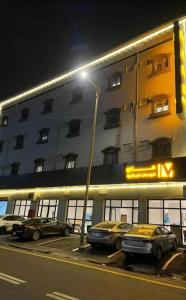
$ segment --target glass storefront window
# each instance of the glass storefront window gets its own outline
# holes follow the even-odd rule
[[[84,200],[69,200],[68,206],[67,219],[74,227],[74,232],[79,233],[80,233],[82,220],[83,214]],[[85,223],[85,234],[87,231],[87,227],[88,225],[92,225],[92,220],[93,204],[93,200],[88,200],[87,203],[86,215],[85,218],[86,218]]]
[[[139,222],[138,221],[138,208],[137,210],[138,204],[138,200],[123,200],[113,199],[111,200],[106,200],[105,203],[105,220],[108,221],[121,221],[131,223],[131,224]],[[135,217],[134,214],[134,210],[135,212]]]
[[[182,225],[182,226],[186,226],[186,209],[183,209],[181,213]]]
[[[149,200],[149,208],[157,208],[155,207],[159,208],[163,208],[163,200]]]
[[[152,224],[163,225],[163,210],[161,209],[151,209],[150,207],[149,212],[149,224]]]
[[[164,225],[180,225],[180,210],[178,209],[165,209],[164,212]]]
[[[164,207],[167,208],[180,208],[180,200],[164,200]]]
[[[15,215],[19,215],[24,217],[28,217],[28,213],[30,208],[31,202],[31,200],[16,200],[15,202],[13,214],[14,213]]]
[[[181,208],[185,208],[186,210],[186,200],[181,200]]]
[[[0,200],[0,215],[2,215],[6,214],[6,212],[8,201],[6,200]]]
[[[37,216],[42,217],[57,217],[58,209],[59,200],[55,199],[43,199],[45,200],[40,200],[39,203],[38,207]]]

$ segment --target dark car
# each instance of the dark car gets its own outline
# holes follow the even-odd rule
[[[118,249],[122,248],[121,247],[121,237],[125,234],[131,229],[132,225],[127,223],[121,222],[108,221],[100,223],[99,223],[93,226],[88,230],[87,235],[87,242],[93,247],[97,246],[104,245],[111,247],[115,247]]]
[[[122,239],[121,245],[121,249],[125,254],[127,256],[131,256],[131,254],[149,254],[155,256],[159,261],[161,258],[163,253],[167,252],[171,250],[176,250],[177,246],[177,239],[175,235],[166,228],[162,226],[143,224],[141,225],[137,225],[132,228]]]
[[[24,221],[20,224],[14,224],[13,226],[13,230],[12,235],[15,237],[27,238],[31,239],[35,241],[39,240],[42,236],[49,235],[61,234],[65,236],[67,236],[71,234],[69,233],[73,233],[73,229],[72,224],[59,221],[58,220],[54,218],[38,217],[33,217],[35,218],[30,218]]]

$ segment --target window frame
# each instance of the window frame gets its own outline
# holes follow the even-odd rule
[[[104,165],[108,165],[117,164],[118,162],[118,155],[120,148],[116,147],[115,147],[109,146],[111,147],[108,147],[103,150],[102,151],[104,155],[103,162]],[[106,157],[110,154],[112,154],[112,161],[111,163],[107,162],[110,160]]]
[[[170,54],[168,53],[162,53],[148,60],[152,65],[152,69],[150,74],[149,77],[152,77],[166,72],[170,71]],[[157,67],[161,65],[161,68]]]
[[[122,72],[120,71],[115,71],[117,72],[113,72],[108,78],[108,90],[114,90],[120,88],[121,88],[122,82]],[[116,82],[116,83],[114,86],[113,83],[114,79]],[[119,78],[119,83],[117,83],[117,82]]]
[[[20,135],[16,136],[16,145],[14,147],[15,150],[20,149],[22,149],[24,147],[24,143],[25,135]]]
[[[9,120],[9,116],[3,116],[1,122],[1,127],[7,127],[8,125]]]
[[[105,130],[119,127],[120,125],[120,115],[121,109],[119,108],[112,108],[110,109],[104,113],[105,115],[105,123],[104,128]],[[117,121],[113,122],[112,121],[114,118],[115,116],[116,120]]]
[[[4,152],[3,151],[4,144],[4,140],[0,140],[0,153]]]
[[[150,142],[150,143],[152,147],[152,159],[156,160],[159,159],[168,159],[172,157],[172,138],[162,137],[160,137],[156,139],[155,140]],[[162,147],[162,146],[164,143],[166,147],[170,147],[165,151],[167,152],[163,155],[160,154],[161,153],[161,149],[158,150],[158,148]],[[158,153],[159,152],[159,155]]]
[[[64,168],[67,169],[74,169],[76,167],[77,157],[79,155],[76,154],[70,153],[66,155],[65,158],[65,163]],[[67,166],[69,162],[74,162],[74,166],[73,167],[69,167]]]
[[[36,144],[44,144],[49,142],[49,136],[50,128],[43,128],[38,131],[39,133],[39,138],[37,142],[36,140]],[[46,139],[43,140],[43,139],[46,135]]]
[[[81,120],[77,119],[75,119],[71,120],[68,124],[69,128],[68,129],[68,133],[66,135],[67,139],[68,138],[76,137],[80,135],[80,128]],[[77,130],[74,131],[74,128],[77,127]]]
[[[19,162],[14,162],[9,166],[11,167],[10,174],[10,175],[15,176],[13,175],[18,175],[19,171],[18,173],[20,165],[20,163]]]
[[[43,103],[44,107],[43,108],[43,112],[42,110],[41,114],[47,114],[52,112],[53,110],[53,103],[54,99],[53,98],[50,98],[46,99]]]
[[[34,160],[34,173],[40,173],[44,171],[44,165],[46,160],[42,158],[37,158],[39,159]],[[41,171],[38,171],[37,168],[40,167],[42,168]]]
[[[28,120],[29,110],[29,108],[24,108],[20,111],[21,115],[19,121],[19,122],[23,122]]]
[[[169,96],[164,94],[159,94],[161,95],[158,95],[152,98],[150,102],[151,102],[151,113],[149,117],[149,118],[153,118],[165,116],[169,115],[171,113],[170,106],[170,100]],[[163,105],[163,103],[166,103],[167,102],[168,109],[167,110],[163,110],[158,112],[157,110],[156,112],[156,109],[158,105],[159,104]],[[165,104],[164,106],[166,106]]]
[[[72,91],[72,98],[69,104],[72,105],[78,104],[78,103],[82,102],[83,94],[83,87],[81,86],[77,86],[79,87],[75,87]]]

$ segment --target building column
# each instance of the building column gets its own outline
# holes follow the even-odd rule
[[[68,201],[67,197],[62,197],[64,198],[60,198],[59,201],[58,211],[57,218],[58,219],[62,221],[66,221],[67,215]]]
[[[8,200],[7,204],[6,213],[7,214],[13,214],[14,207],[15,203],[15,200]]]
[[[141,196],[138,199],[138,223],[141,224],[147,224],[148,218],[147,203],[147,199],[146,199]]]
[[[93,203],[93,211],[92,224],[94,225],[103,221],[104,219],[104,196],[100,195],[99,195],[95,197]]]

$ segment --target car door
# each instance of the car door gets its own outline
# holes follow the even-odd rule
[[[118,233],[122,236],[126,233],[131,229],[132,225],[127,223],[121,223],[118,227]]]
[[[170,235],[168,230],[164,227],[161,227],[162,237],[164,242],[163,244],[164,246],[163,251],[165,252],[171,249],[172,247],[172,239]]]
[[[53,218],[46,218],[46,222],[43,226],[43,230],[45,234],[54,234],[58,233],[58,231],[57,220]]]

